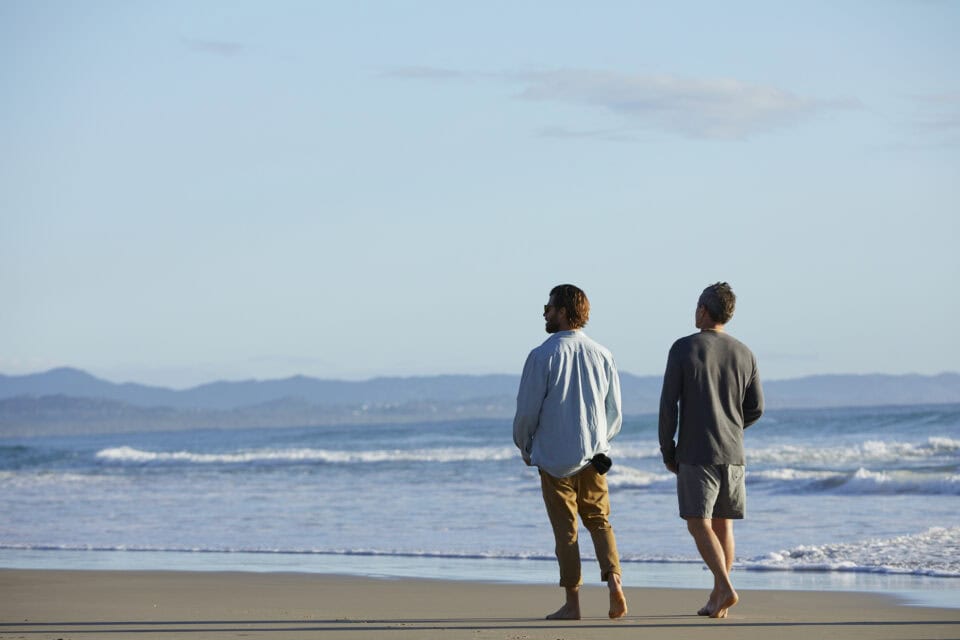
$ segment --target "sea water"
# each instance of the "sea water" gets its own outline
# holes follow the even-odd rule
[[[542,503],[536,470],[525,466],[512,442],[510,419],[424,423],[210,430],[0,439],[0,567],[292,571],[557,583],[552,536]],[[908,595],[918,601],[960,607],[960,405],[771,411],[746,432],[748,513],[736,526],[735,584],[741,587],[877,590]],[[614,524],[628,586],[710,586],[711,582],[677,513],[674,476],[661,465],[655,415],[627,418],[610,454],[615,463],[608,475]],[[599,580],[588,535],[581,537],[587,582]]]

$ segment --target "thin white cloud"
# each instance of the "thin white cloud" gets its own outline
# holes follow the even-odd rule
[[[231,57],[241,54],[247,49],[247,46],[241,43],[221,41],[202,40],[186,38],[181,37],[180,40],[186,47],[195,52]]]
[[[601,71],[572,69],[541,72],[482,74],[424,67],[391,72],[392,77],[415,79],[495,79],[521,85],[518,99],[570,104],[601,110],[621,117],[624,122],[620,128],[602,127],[575,128],[556,126],[544,128],[540,134],[555,137],[589,137],[621,141],[636,137],[629,131],[643,129],[702,139],[742,139],[775,130],[795,126],[826,110],[861,108],[858,100],[823,100],[801,96],[778,87],[749,83],[733,79],[694,79],[668,75],[621,74]]]
[[[523,75],[525,86],[519,97],[529,100],[549,101],[597,107],[624,117],[634,125],[695,138],[724,139],[743,139],[753,135],[799,124],[823,110],[859,106],[855,101],[838,101],[828,102],[803,97],[776,87],[751,84],[731,79],[688,79],[671,76],[626,75],[592,71],[569,70]]]

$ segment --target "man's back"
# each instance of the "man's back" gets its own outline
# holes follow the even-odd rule
[[[518,447],[529,452],[532,463],[557,477],[565,477],[583,468],[595,454],[609,451],[608,440],[619,432],[621,424],[619,379],[612,356],[607,349],[578,330],[556,332],[529,354],[523,371],[514,426],[514,438]]]
[[[743,430],[760,418],[763,410],[763,397],[755,358],[746,346],[725,333],[725,326],[733,316],[737,297],[728,283],[718,282],[705,288],[697,300],[693,322],[700,332],[677,340],[670,349],[661,394],[659,425],[660,448],[666,468],[677,476],[678,515],[683,518],[701,556],[713,575],[714,585],[706,604],[696,614],[715,618],[727,618],[728,610],[740,601],[730,578],[735,549],[733,521],[744,517],[746,504],[743,439]],[[679,427],[679,438],[673,441]]]
[[[619,431],[621,423],[619,380],[611,353],[579,331],[589,322],[590,303],[582,289],[570,284],[561,284],[553,288],[543,309],[544,329],[551,336],[528,355],[521,378],[513,429],[513,438],[526,464],[537,467],[544,504],[554,534],[556,554],[560,572],[560,585],[565,590],[565,604],[546,618],[550,620],[579,620],[581,616],[579,589],[583,581],[578,532],[578,521],[590,532],[602,581],[607,582],[610,600],[609,618],[622,618],[628,611],[621,578],[621,571],[615,536],[609,520],[610,508],[609,492],[603,469],[589,463],[597,454],[609,451],[608,441]]]
[[[660,415],[660,439],[662,448],[673,446],[673,437],[678,425],[677,414],[679,401],[679,433],[674,460],[687,464],[744,464],[743,430],[758,420],[763,411],[763,398],[755,357],[747,346],[722,331],[702,331],[676,341],[670,350],[661,398]]]

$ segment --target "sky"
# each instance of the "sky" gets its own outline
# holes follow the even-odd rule
[[[622,372],[661,375],[671,342],[691,332],[699,291],[715,281],[729,281],[739,300],[728,331],[753,349],[766,380],[834,373],[932,374],[960,370],[960,250],[960,3],[931,1],[727,2],[392,2],[1,0],[0,22],[0,374],[19,375],[70,365],[111,380],[184,388],[215,380],[271,379],[295,375],[360,380],[379,376],[518,373],[529,351],[544,339],[542,308],[553,285],[570,282],[583,288],[593,304],[587,334],[611,349]]]

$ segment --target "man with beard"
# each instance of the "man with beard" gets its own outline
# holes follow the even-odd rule
[[[529,354],[522,373],[513,428],[514,441],[527,465],[538,467],[543,498],[555,538],[561,585],[565,590],[566,604],[546,618],[560,620],[581,619],[579,592],[582,581],[578,534],[578,514],[591,535],[601,572],[601,580],[608,583],[610,604],[608,615],[613,619],[626,616],[627,606],[621,583],[621,571],[615,537],[609,521],[610,505],[605,473],[609,467],[609,442],[620,430],[622,422],[619,378],[611,352],[585,335],[582,330],[589,318],[590,305],[585,293],[573,285],[566,284],[553,287],[543,313],[548,339]]]

